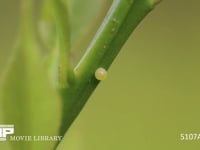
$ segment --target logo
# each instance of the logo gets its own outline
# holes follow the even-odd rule
[[[14,134],[14,125],[0,125],[0,141],[4,141],[8,140],[6,139],[7,135]]]
[[[47,142],[56,141],[60,141],[62,140],[62,136],[47,136],[43,135],[37,136],[31,136],[21,135],[15,136],[11,134],[14,134],[14,125],[10,124],[0,124],[0,142],[3,141],[11,141],[15,142],[24,141],[28,141],[26,142],[33,141],[37,142],[40,141]],[[8,137],[6,136],[11,135]]]

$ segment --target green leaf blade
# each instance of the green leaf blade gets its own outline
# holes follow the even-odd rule
[[[20,46],[17,50],[8,69],[3,78],[1,86],[0,97],[1,110],[3,119],[0,120],[0,124],[15,124],[15,136],[55,136],[59,134],[60,123],[61,113],[61,108],[60,99],[57,94],[55,89],[52,88],[45,73],[42,68],[35,49],[31,46],[24,47]],[[21,141],[23,142],[12,142],[11,145],[13,149],[18,150],[28,150],[26,149],[35,150],[41,149],[46,150],[53,149],[56,143],[57,142],[34,142],[36,141],[27,142]]]

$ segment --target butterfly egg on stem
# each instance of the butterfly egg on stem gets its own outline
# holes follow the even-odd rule
[[[107,71],[103,68],[102,67],[98,68],[95,72],[95,78],[100,81],[105,80],[107,77]]]

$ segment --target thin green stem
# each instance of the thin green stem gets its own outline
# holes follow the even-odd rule
[[[69,84],[73,83],[74,77],[73,71],[71,67],[70,60],[70,55],[69,57],[70,49],[70,34],[69,29],[70,31],[68,16],[68,14],[66,6],[62,1],[63,0],[51,0],[51,5],[53,12],[53,13],[55,20],[57,32],[57,41],[59,53],[58,64],[59,62],[58,81],[58,86],[59,88],[63,88],[67,86]]]

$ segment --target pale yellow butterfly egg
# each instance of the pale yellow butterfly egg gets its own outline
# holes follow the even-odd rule
[[[95,73],[95,75],[96,79],[101,81],[106,79],[107,77],[107,71],[103,68],[98,68]]]

